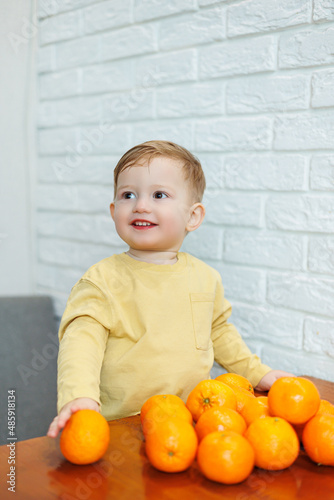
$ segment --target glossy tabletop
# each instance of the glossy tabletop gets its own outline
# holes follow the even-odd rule
[[[135,416],[109,422],[111,437],[109,448],[103,459],[93,465],[77,466],[71,464],[64,459],[59,448],[59,437],[55,440],[47,437],[42,437],[15,443],[15,493],[9,492],[7,483],[9,448],[5,445],[0,447],[0,499],[11,498],[29,500],[47,500],[52,499],[69,500],[80,499],[165,500],[212,500],[217,499],[249,500],[253,499],[268,500],[290,500],[294,499],[313,500],[334,500],[334,467],[316,466],[302,451],[295,464],[283,471],[271,472],[255,468],[252,474],[241,484],[229,486],[207,480],[200,472],[196,462],[186,472],[170,474],[157,471],[151,466],[146,457],[139,416]],[[309,377],[317,385],[322,398],[334,402],[334,384]]]

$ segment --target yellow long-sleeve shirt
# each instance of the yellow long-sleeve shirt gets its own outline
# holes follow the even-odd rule
[[[170,393],[178,395],[185,401],[190,391],[202,380],[209,378],[214,359],[229,371],[238,373],[248,378],[254,386],[270,370],[256,355],[252,354],[233,325],[227,321],[231,313],[231,306],[225,298],[220,276],[218,272],[200,260],[186,253],[178,252],[178,262],[172,265],[160,265],[147,263],[136,260],[124,253],[106,258],[90,268],[72,289],[61,323],[59,332],[60,344],[58,362],[58,411],[67,403],[77,397],[89,397],[101,404],[101,412],[109,420],[137,414],[145,400],[153,394]]]

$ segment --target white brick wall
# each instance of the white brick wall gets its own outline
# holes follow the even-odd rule
[[[280,0],[278,3],[277,0],[245,0],[230,7],[228,11],[228,33],[231,37],[266,31],[272,31],[283,28],[300,24],[304,24],[310,21],[312,6],[311,2],[307,0]]]
[[[207,212],[205,223],[198,231],[186,237],[183,248],[209,263],[221,273],[227,296],[234,306],[232,319],[252,349],[273,367],[334,380],[334,54],[334,5],[332,0],[153,0],[39,0],[38,99],[38,184],[36,206],[38,265],[38,290],[53,294],[60,317],[71,287],[87,268],[99,259],[127,249],[113,228],[108,207],[113,195],[113,169],[120,156],[134,144],[154,138],[173,140],[189,148],[201,160],[208,181],[204,200]]]

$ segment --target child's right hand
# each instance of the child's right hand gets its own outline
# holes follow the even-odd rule
[[[61,429],[63,429],[66,423],[74,412],[84,409],[90,409],[95,411],[100,412],[100,408],[98,403],[94,400],[90,398],[82,397],[84,398],[77,398],[64,405],[57,416],[54,419],[50,425],[47,434],[47,436],[55,438],[58,434]]]

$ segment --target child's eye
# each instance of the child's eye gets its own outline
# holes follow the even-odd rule
[[[167,194],[166,194],[162,192],[158,191],[159,192],[154,193],[154,198],[160,199],[168,197]]]
[[[130,192],[124,192],[122,195],[122,197],[126,199],[130,199],[135,197],[134,193]]]

